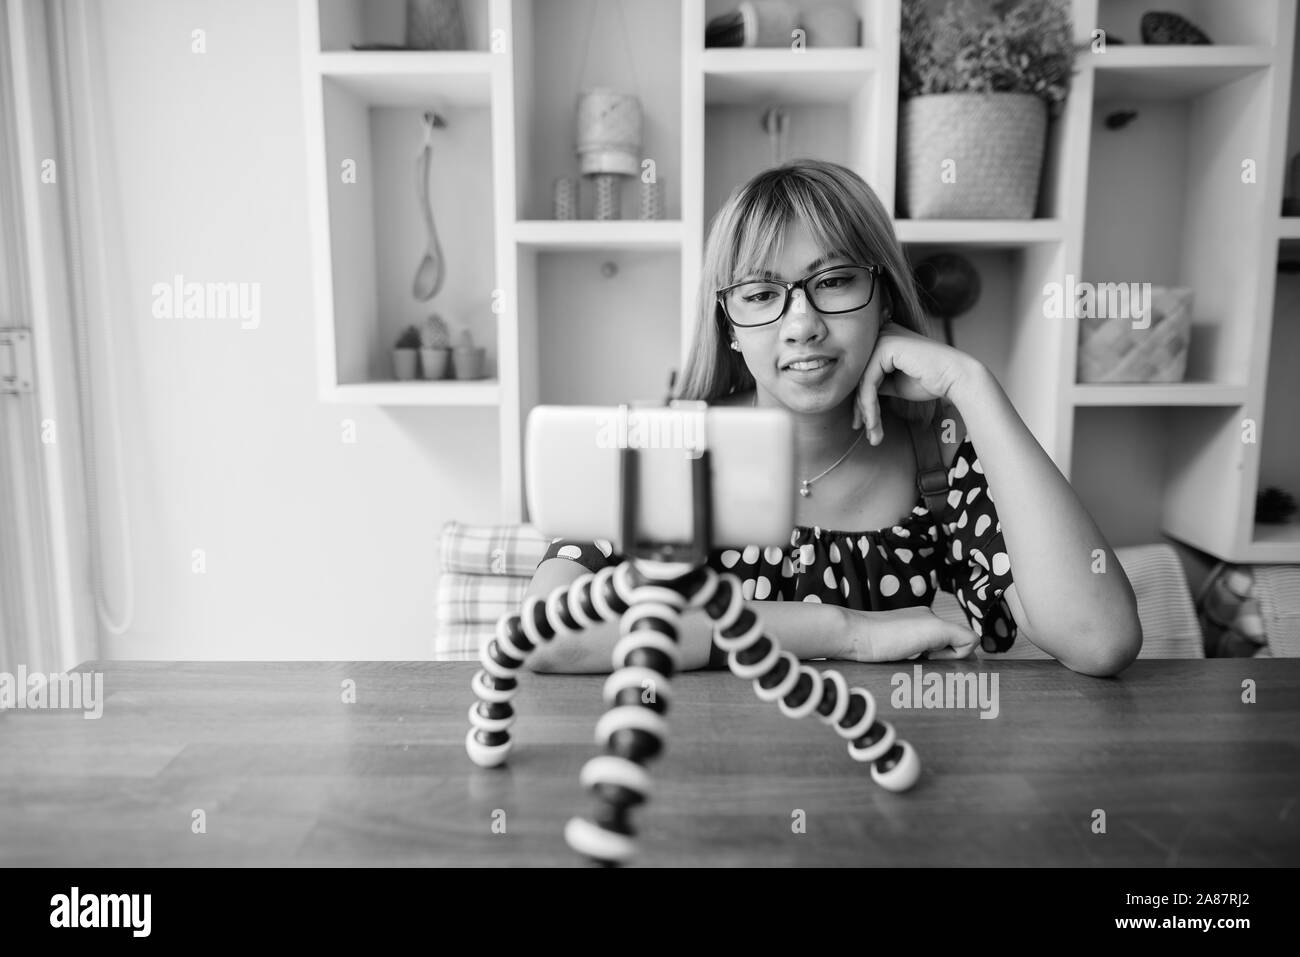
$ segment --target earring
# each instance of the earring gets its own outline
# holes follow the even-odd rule
[[[736,351],[740,351],[740,346],[737,340],[732,340],[730,343],[730,348]]]

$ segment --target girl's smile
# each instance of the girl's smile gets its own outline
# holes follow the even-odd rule
[[[793,359],[782,366],[782,370],[804,381],[815,381],[820,377],[830,372],[838,359],[821,353]]]

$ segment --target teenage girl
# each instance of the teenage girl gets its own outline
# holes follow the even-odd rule
[[[798,657],[867,661],[967,657],[976,648],[1004,652],[1017,638],[1029,641],[1075,671],[1100,676],[1117,674],[1137,657],[1142,638],[1134,593],[1115,555],[1063,476],[1032,435],[989,370],[970,356],[931,338],[902,248],[879,198],[856,173],[838,164],[802,158],[762,172],[734,192],[714,220],[706,246],[695,341],[676,397],[718,404],[785,408],[794,420],[797,479],[796,522],[787,547],[715,549],[708,563],[741,578],[745,597],[760,602],[764,627]],[[608,672],[619,623],[609,621],[578,636],[559,637],[533,654],[528,666],[540,671]],[[585,572],[623,559],[608,543],[556,539],[540,562],[527,594],[544,596]],[[723,665],[705,612],[684,613],[679,636],[682,669]],[[946,623],[929,609],[938,588],[954,594],[968,625]],[[948,479],[943,498],[921,494],[926,463]]]

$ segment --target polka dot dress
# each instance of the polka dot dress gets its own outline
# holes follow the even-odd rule
[[[749,600],[822,602],[868,611],[931,605],[939,588],[953,594],[986,653],[1006,651],[1014,641],[1017,625],[1001,596],[1013,579],[999,520],[970,437],[964,439],[947,471],[950,490],[939,515],[931,514],[920,497],[911,512],[890,528],[864,531],[827,530],[819,527],[795,526],[787,548],[756,546],[711,550],[708,564],[717,570],[733,573],[741,580],[744,597]],[[542,559],[570,558],[592,571],[622,561],[609,542],[554,539]]]

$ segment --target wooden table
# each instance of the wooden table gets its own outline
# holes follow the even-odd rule
[[[633,817],[641,839],[640,865],[1297,865],[1300,857],[1300,661],[1141,661],[1116,680],[1088,679],[1051,662],[926,662],[924,672],[998,675],[999,715],[982,720],[977,710],[896,710],[890,706],[892,675],[913,676],[913,665],[834,665],[875,694],[883,712],[918,749],[926,769],[915,790],[900,796],[879,789],[831,730],[815,719],[791,720],[754,698],[749,684],[724,673],[689,673],[674,680],[669,748],[651,767],[657,791]],[[601,712],[600,677],[526,675],[517,703],[516,748],[505,770],[472,767],[464,752],[473,663],[226,663],[90,662],[79,670],[103,672],[105,704],[99,721],[66,711],[0,712],[0,864],[73,866],[230,865],[566,865],[580,862],[562,841],[564,822],[592,805],[577,783],[581,765],[597,752],[592,729]],[[1255,681],[1257,704],[1242,703],[1244,679]],[[1105,834],[1094,833],[1097,809],[1105,811]],[[345,703],[345,682],[355,682],[355,703]]]

